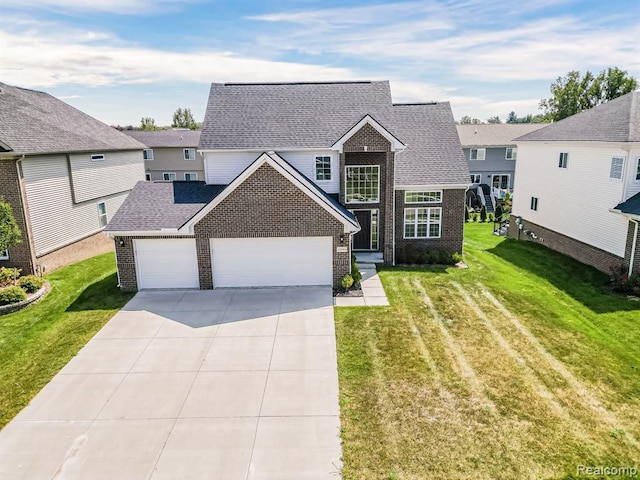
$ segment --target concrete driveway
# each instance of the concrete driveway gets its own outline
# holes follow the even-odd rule
[[[0,434],[0,479],[226,479],[338,479],[340,460],[338,385],[331,288],[325,287],[142,292],[137,294],[77,355]]]

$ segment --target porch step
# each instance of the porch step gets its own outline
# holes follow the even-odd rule
[[[486,205],[486,209],[487,213],[494,213],[495,211],[492,203],[491,196],[488,194],[484,194],[485,201]]]
[[[380,264],[384,263],[383,256],[383,252],[354,252],[358,264],[362,263],[369,264]]]

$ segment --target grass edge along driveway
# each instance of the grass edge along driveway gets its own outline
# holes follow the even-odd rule
[[[379,272],[392,307],[374,308],[336,308],[344,469],[343,479],[386,479],[467,478],[482,479],[595,478],[579,475],[579,465],[621,467],[639,465],[640,453],[640,302],[606,293],[606,275],[538,245],[491,236],[491,225],[469,224],[465,234],[465,259],[470,269],[388,268]]]
[[[114,254],[103,254],[60,269],[46,276],[52,287],[44,299],[20,311],[0,317],[0,428],[4,427],[53,377],[133,295],[118,291]]]

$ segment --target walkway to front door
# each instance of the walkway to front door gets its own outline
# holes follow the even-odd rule
[[[138,293],[77,355],[0,434],[0,477],[15,480],[40,478],[110,480],[116,479],[147,480],[186,478],[211,479],[339,479],[341,453],[339,431],[338,383],[331,287],[294,287],[257,289],[228,289],[209,291],[159,291]]]

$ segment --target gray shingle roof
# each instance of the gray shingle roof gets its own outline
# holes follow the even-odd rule
[[[627,214],[636,215],[640,216],[640,192],[627,200],[617,205],[615,209]]]
[[[328,148],[366,115],[370,115],[392,132],[391,94],[388,81],[369,82],[304,83],[276,84],[212,84],[199,145],[200,149],[256,149],[267,150],[293,148]]]
[[[140,181],[134,187],[105,229],[106,232],[113,231],[154,231],[164,229],[176,229],[180,227],[214,198],[224,189],[225,185],[207,185],[203,182],[188,181],[156,182]]]
[[[526,134],[540,129],[548,125],[547,123],[537,124],[531,124],[491,124],[469,125],[457,125],[457,129],[460,141],[463,147],[470,147],[474,146],[483,147],[507,147],[516,145],[514,139]]]
[[[212,84],[199,147],[203,149],[253,149],[276,150],[306,148],[329,148],[364,117],[368,114],[408,147],[397,158],[396,183],[404,185],[469,183],[468,174],[449,103],[393,105],[388,81],[366,82],[301,83],[285,84]]]
[[[200,130],[161,130],[151,131],[129,130],[124,130],[123,132],[147,146],[151,148],[174,147],[181,147],[186,148],[190,147],[194,148],[198,146],[200,137]]]
[[[399,138],[406,146],[405,150],[396,156],[396,173],[395,184],[403,185],[469,184],[469,170],[460,143],[450,105],[448,102],[424,104],[397,104],[393,106],[395,127],[398,132]]]
[[[11,86],[0,83],[0,142],[9,150],[17,154],[55,153],[142,149],[143,144],[46,93]]]
[[[566,118],[534,132],[519,137],[517,141],[591,141],[614,142],[640,142],[640,92],[632,92],[585,111]]]

